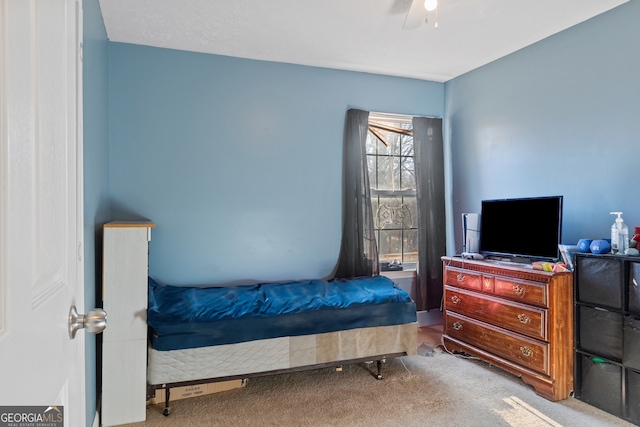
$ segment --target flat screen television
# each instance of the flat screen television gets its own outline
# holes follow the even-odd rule
[[[558,245],[561,241],[562,233],[562,196],[549,196],[547,197],[515,198],[490,200],[483,200],[481,208],[480,251],[485,257],[506,257],[513,261],[527,262],[536,260],[543,261],[555,261],[559,259]]]

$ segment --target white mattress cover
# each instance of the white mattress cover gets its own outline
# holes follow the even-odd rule
[[[320,334],[259,340],[233,344],[167,351],[159,351],[149,347],[147,381],[150,385],[158,385],[218,378],[272,371],[331,362],[400,353],[416,354],[417,323],[364,328]]]

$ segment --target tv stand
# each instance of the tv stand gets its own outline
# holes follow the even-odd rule
[[[532,385],[538,394],[550,400],[555,401],[567,398],[573,389],[573,307],[572,274],[568,272],[555,273],[532,269],[517,263],[443,257],[444,305],[444,331],[443,340],[446,350],[470,354],[522,378],[525,383]]]

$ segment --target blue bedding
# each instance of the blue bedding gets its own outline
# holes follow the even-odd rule
[[[356,328],[404,324],[416,322],[416,306],[407,293],[396,287],[391,280],[383,276],[374,276],[350,279],[317,280],[229,287],[185,287],[162,285],[149,277],[149,301],[147,322],[151,329],[151,345],[158,350],[169,350],[235,343],[260,339],[323,333]]]

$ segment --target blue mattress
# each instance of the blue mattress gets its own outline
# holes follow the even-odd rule
[[[395,325],[416,322],[416,305],[407,293],[395,286],[391,280],[382,276],[348,279],[320,280],[227,287],[189,287],[162,285],[149,277],[149,300],[147,321],[150,328],[151,345],[157,350],[163,351],[234,343],[287,336],[296,336],[367,327]]]

